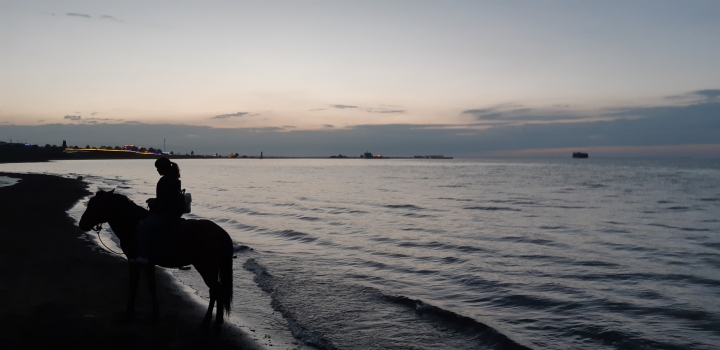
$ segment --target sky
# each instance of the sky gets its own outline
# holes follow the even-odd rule
[[[322,1],[304,0],[282,1],[0,1],[0,140],[26,140],[30,143],[111,145],[134,144],[158,147],[164,138],[175,152],[271,154],[293,156],[357,155],[366,150],[387,155],[444,154],[458,156],[497,156],[566,154],[573,149],[605,154],[700,155],[720,158],[720,1],[443,1],[405,0]]]

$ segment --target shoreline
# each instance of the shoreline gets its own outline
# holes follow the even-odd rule
[[[51,175],[0,173],[1,176],[21,179],[18,183],[0,188],[0,256],[0,326],[0,347],[7,349],[35,347],[60,348],[123,348],[191,349],[202,348],[225,349],[264,349],[252,336],[231,323],[226,323],[220,333],[202,329],[200,325],[206,308],[191,297],[167,270],[156,274],[158,298],[160,302],[160,318],[158,324],[152,324],[150,318],[150,303],[143,275],[138,286],[135,319],[130,323],[123,323],[121,317],[127,298],[128,279],[127,264],[123,258],[99,251],[96,246],[65,212],[88,194],[86,182]]]

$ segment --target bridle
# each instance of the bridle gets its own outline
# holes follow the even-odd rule
[[[105,245],[101,238],[100,234],[99,234],[102,229],[102,223],[99,223],[93,227],[92,230],[95,231],[98,237],[98,238],[102,244],[106,249],[107,250],[117,255],[125,255],[125,253],[119,253],[114,251]]]

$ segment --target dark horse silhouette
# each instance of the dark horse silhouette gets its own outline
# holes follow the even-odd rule
[[[167,267],[180,267],[192,264],[200,274],[210,290],[210,300],[207,312],[202,324],[206,328],[211,322],[214,304],[217,300],[215,327],[220,327],[223,322],[223,310],[229,315],[233,292],[232,283],[233,245],[228,233],[216,224],[208,220],[184,220],[175,236],[182,237],[178,245],[161,261],[160,266]],[[147,210],[137,205],[125,196],[120,194],[115,194],[114,190],[107,192],[100,190],[89,201],[87,207],[79,223],[80,229],[87,231],[103,223],[107,222],[120,241],[120,246],[129,260],[136,258],[135,229],[139,222],[150,214]],[[129,263],[130,278],[129,297],[126,312],[126,318],[131,320],[134,307],[141,264]],[[155,288],[154,265],[146,264],[144,267],[152,300],[153,319],[157,320],[159,311]]]

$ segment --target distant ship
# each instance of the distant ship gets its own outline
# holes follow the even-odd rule
[[[572,158],[587,158],[589,157],[588,153],[576,152],[575,151],[572,155]]]

